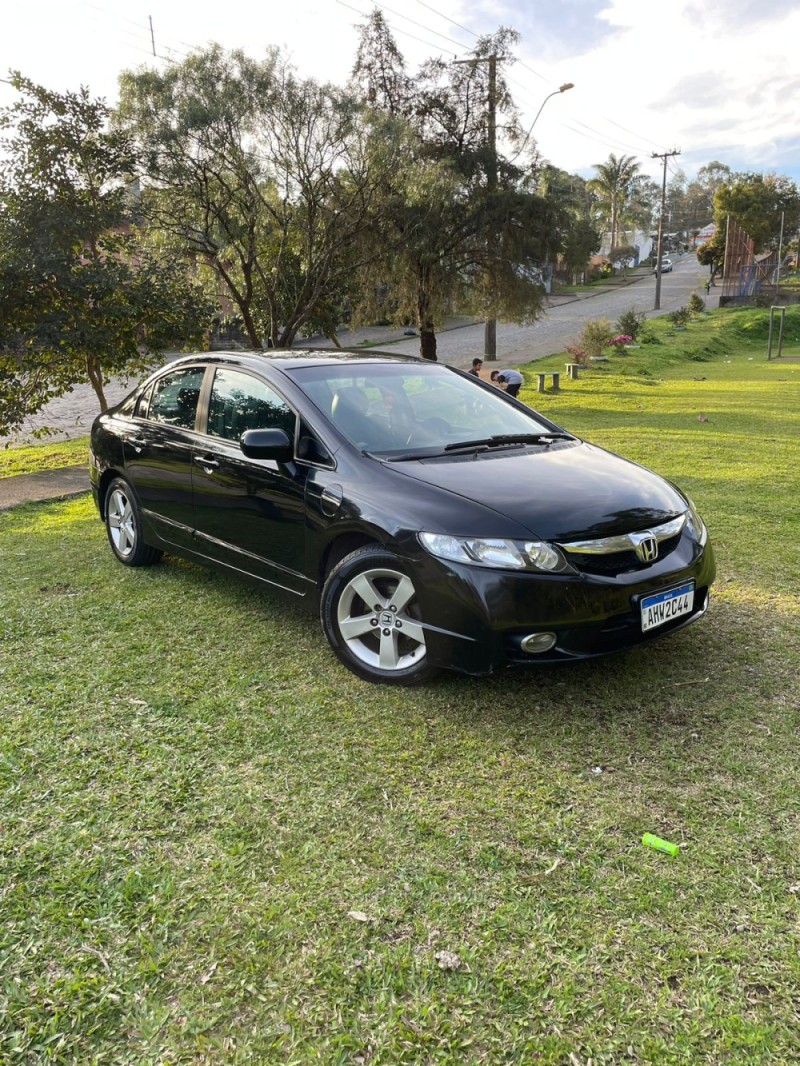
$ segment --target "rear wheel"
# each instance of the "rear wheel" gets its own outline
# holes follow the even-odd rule
[[[334,567],[326,580],[321,599],[321,621],[326,636],[334,652],[343,664],[360,677],[378,683],[406,686],[424,683],[437,674],[439,670],[427,663],[425,635],[413,580],[403,571],[399,559],[392,553],[378,546],[368,546],[352,552]]]
[[[163,552],[146,544],[143,538],[143,530],[140,510],[132,489],[123,478],[115,478],[108,486],[105,502],[105,524],[110,545],[117,559],[125,565],[133,567],[150,565],[162,558]]]

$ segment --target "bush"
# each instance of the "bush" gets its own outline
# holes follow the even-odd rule
[[[609,321],[604,318],[586,321],[579,339],[578,347],[584,350],[588,358],[601,356],[603,350],[612,343],[615,333]]]
[[[616,322],[616,327],[620,334],[627,335],[636,340],[644,325],[646,318],[645,312],[636,311],[634,308],[630,308],[621,314]]]
[[[666,317],[674,327],[683,327],[687,325],[692,317],[688,305],[669,313]]]
[[[565,350],[570,356],[572,362],[584,366],[588,363],[588,355],[585,349],[575,346],[567,346]]]
[[[611,342],[611,346],[615,348],[618,352],[624,353],[627,346],[633,343],[633,336],[626,334],[621,334],[614,337]]]
[[[705,301],[696,293],[692,293],[689,299],[688,308],[692,315],[700,315],[705,309]]]

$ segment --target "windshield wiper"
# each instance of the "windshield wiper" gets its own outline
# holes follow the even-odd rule
[[[487,448],[518,444],[524,444],[549,443],[553,440],[560,439],[574,439],[567,433],[543,432],[532,434],[507,434],[449,444],[445,446],[444,451],[448,452],[462,449]]]

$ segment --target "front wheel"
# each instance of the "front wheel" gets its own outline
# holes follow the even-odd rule
[[[400,560],[392,553],[378,546],[369,546],[354,551],[338,563],[326,578],[321,600],[321,621],[327,640],[340,661],[355,674],[374,683],[408,686],[424,683],[437,674],[438,670],[427,662],[425,635],[413,580],[402,570]]]
[[[143,529],[140,510],[132,489],[123,478],[115,478],[108,486],[105,501],[105,522],[109,543],[117,559],[125,565],[133,567],[150,565],[162,558],[163,552],[146,544],[143,537]]]

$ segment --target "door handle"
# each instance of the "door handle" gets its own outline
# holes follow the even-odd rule
[[[137,454],[141,452],[143,447],[146,445],[147,441],[142,437],[135,437],[130,439],[130,443],[133,447]]]
[[[195,455],[194,458],[199,465],[210,468],[218,468],[220,464],[217,460],[207,456],[203,456]]]

